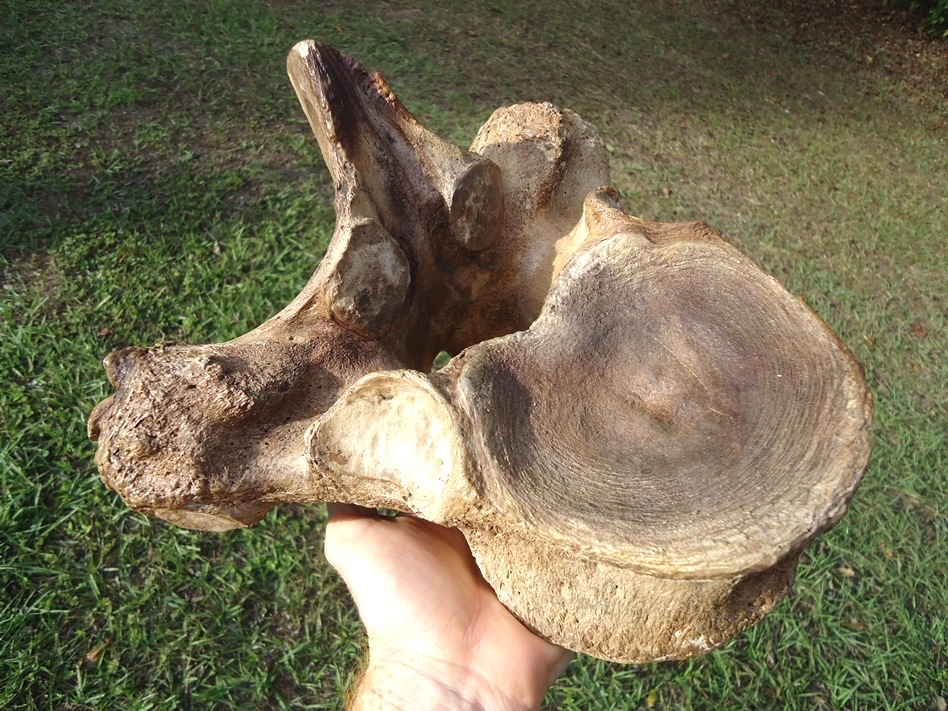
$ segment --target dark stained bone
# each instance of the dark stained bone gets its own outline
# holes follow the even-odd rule
[[[480,155],[454,148],[418,124],[379,75],[368,75],[357,63],[332,48],[305,41],[289,53],[288,71],[335,180],[337,225],[325,258],[299,297],[259,328],[228,343],[202,346],[172,345],[128,349],[111,354],[104,363],[117,393],[99,405],[90,417],[89,435],[100,442],[96,460],[105,481],[134,508],[186,526],[223,529],[254,523],[279,502],[325,500],[340,496],[327,483],[311,479],[302,456],[303,434],[311,419],[328,408],[342,389],[366,373],[393,368],[428,369],[440,349],[456,352],[473,343],[528,326],[537,315],[551,280],[555,248],[549,232],[535,225],[572,224],[580,217],[584,193],[608,181],[604,152],[594,132],[570,112],[546,106],[526,106],[497,112],[498,130],[485,126],[484,152],[531,169],[532,179],[546,182],[528,194],[508,190],[497,166]],[[557,176],[567,176],[581,188],[571,199],[553,197]],[[594,153],[596,159],[573,167],[568,159],[575,152]]]
[[[335,180],[337,227],[325,258],[298,298],[268,322],[230,343],[125,349],[104,360],[115,394],[96,407],[88,424],[103,480],[136,509],[194,529],[221,530],[254,523],[280,502],[342,501],[406,511],[463,530],[482,572],[509,609],[541,635],[571,648],[618,661],[643,661],[700,654],[724,642],[768,612],[788,591],[800,550],[841,518],[868,462],[871,401],[857,363],[815,315],[702,223],[656,224],[624,215],[608,182],[606,154],[595,131],[572,113],[530,103],[496,111],[466,153],[428,132],[406,111],[385,82],[329,47],[306,42],[292,49],[288,72]],[[427,374],[437,352],[464,350],[442,372]]]

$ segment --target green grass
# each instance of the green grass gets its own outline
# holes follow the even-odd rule
[[[522,100],[549,100],[574,109],[601,130],[610,148],[614,180],[629,212],[657,220],[704,218],[811,305],[841,336],[864,365],[877,403],[874,458],[848,517],[804,555],[795,592],[768,619],[721,650],[697,660],[632,667],[579,658],[549,693],[550,709],[641,708],[935,709],[948,694],[948,445],[948,170],[944,99],[863,61],[848,47],[799,47],[791,38],[795,20],[749,3],[656,2],[617,8],[615,3],[512,5],[466,2],[428,13],[406,3],[366,4],[344,0],[323,11],[303,2],[0,2],[0,477],[0,707],[18,709],[336,708],[361,650],[361,632],[345,591],[322,559],[322,509],[285,507],[254,528],[230,534],[193,534],[132,513],[100,483],[85,434],[87,412],[109,390],[98,360],[114,347],[167,340],[220,341],[250,329],[290,300],[313,270],[333,228],[331,183],[283,70],[284,56],[295,40],[312,37],[333,43],[386,75],[409,107],[432,128],[465,145],[495,107]]]

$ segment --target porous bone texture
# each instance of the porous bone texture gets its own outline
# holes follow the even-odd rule
[[[385,81],[329,47],[305,41],[291,51],[287,69],[335,182],[336,229],[324,259],[297,299],[260,327],[230,342],[200,346],[167,344],[116,351],[104,361],[116,393],[96,407],[88,424],[102,478],[133,507],[181,525],[213,531],[253,524],[280,502],[338,501],[400,509],[463,530],[483,575],[515,616],[550,641],[607,659],[640,662],[706,653],[767,613],[788,591],[800,550],[843,515],[868,460],[871,399],[853,356],[812,312],[703,223],[656,224],[625,215],[608,183],[607,156],[597,133],[573,113],[544,104],[524,104],[496,111],[466,152],[431,134],[405,109]],[[458,354],[442,372],[428,373],[440,350]]]

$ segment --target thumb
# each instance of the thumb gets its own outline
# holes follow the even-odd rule
[[[325,532],[324,553],[329,564],[346,579],[345,570],[351,562],[355,549],[366,545],[373,546],[387,520],[373,509],[350,504],[327,503],[328,521]]]

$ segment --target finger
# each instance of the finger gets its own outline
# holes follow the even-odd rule
[[[375,509],[352,504],[334,503],[327,503],[328,519],[330,523],[347,520],[366,518],[379,518],[379,515]]]
[[[327,503],[328,521],[325,531],[324,554],[330,565],[345,578],[358,563],[358,549],[370,550],[376,545],[377,527],[384,523],[374,509],[350,504]]]
[[[550,682],[550,686],[560,676],[577,656],[576,652],[556,645],[556,649],[554,653],[554,659],[556,660],[552,666],[549,676]]]

